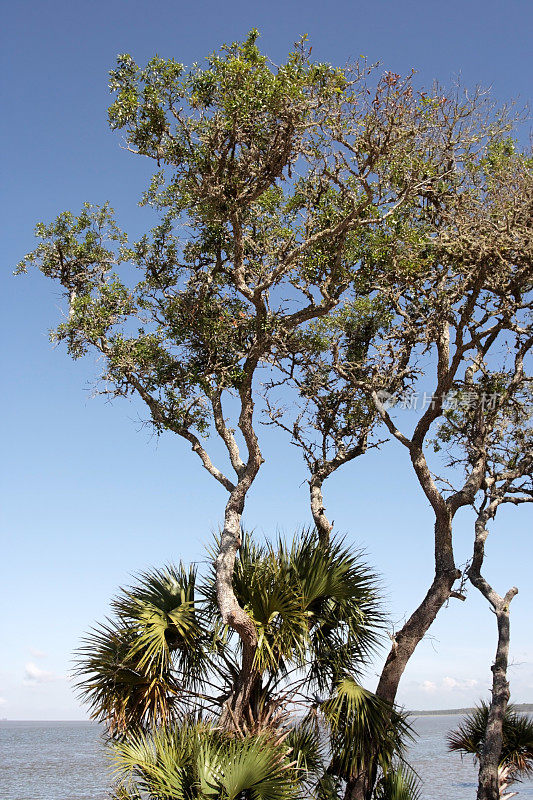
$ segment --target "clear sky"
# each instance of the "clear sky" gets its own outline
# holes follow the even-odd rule
[[[416,69],[419,82],[428,86],[435,77],[447,84],[459,75],[465,85],[492,85],[496,99],[531,100],[530,74],[533,7],[529,0],[397,0],[360,0],[243,2],[100,0],[20,1],[2,5],[2,118],[0,150],[2,161],[2,393],[2,545],[0,553],[0,716],[16,719],[71,719],[84,717],[67,681],[72,651],[91,624],[105,616],[110,596],[135,571],[171,560],[203,558],[203,545],[220,522],[226,493],[200,466],[183,441],[167,436],[155,440],[142,425],[142,408],[122,401],[112,405],[90,395],[98,366],[91,358],[72,364],[64,351],[50,346],[46,331],[56,323],[61,305],[58,289],[37,274],[12,278],[12,268],[33,245],[33,225],[66,209],[77,211],[83,201],[112,203],[122,227],[136,234],[151,223],[136,203],[146,181],[148,164],[120,149],[120,139],[106,128],[107,76],[118,53],[129,52],[142,63],[156,53],[187,63],[198,61],[222,43],[244,37],[252,26],[261,30],[260,44],[275,62],[283,59],[291,43],[308,32],[314,58],[341,64],[362,54],[401,74]],[[382,457],[374,453],[343,469],[326,489],[326,506],[338,529],[367,550],[368,558],[382,576],[390,616],[398,625],[423,597],[432,567],[432,517],[413,478],[401,445],[393,443]],[[496,624],[484,601],[471,589],[466,605],[454,600],[440,615],[427,641],[422,642],[405,675],[398,699],[412,709],[468,706],[487,690]],[[489,577],[502,593],[515,583],[520,591],[512,606],[512,689],[515,702],[533,702],[532,587],[532,510],[523,508],[503,512],[489,540]],[[305,474],[299,455],[278,435],[263,430],[265,464],[247,505],[245,522],[263,536],[309,523]],[[464,512],[457,525],[458,563],[466,560],[471,544],[471,520]],[[520,132],[526,142],[528,124]]]

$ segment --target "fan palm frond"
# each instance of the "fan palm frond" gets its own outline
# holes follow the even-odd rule
[[[173,798],[173,800],[185,800],[194,796],[193,792],[197,783],[196,764],[196,755],[200,746],[200,736],[209,734],[209,729],[205,726],[187,722],[181,725],[154,729],[149,735],[139,731],[125,740],[113,744],[113,761],[115,773],[128,789],[155,798]]]
[[[321,737],[319,727],[312,722],[308,717],[303,721],[291,728],[284,741],[285,745],[289,748],[291,760],[295,762],[296,769],[300,770],[307,774],[314,775],[319,773],[324,766],[325,755],[323,737]]]
[[[319,706],[331,732],[331,746],[332,754],[331,771],[347,780],[375,763],[385,772],[389,769],[394,758],[400,756],[404,753],[407,742],[413,740],[414,735],[405,715],[356,683],[351,677],[346,677],[338,684],[335,694]]]
[[[421,787],[419,779],[415,771],[405,764],[399,764],[395,768],[387,770],[381,777],[376,786],[375,793],[375,800],[420,800],[421,794]]]
[[[186,570],[181,563],[178,567],[171,565],[162,569],[144,572],[139,577],[137,583],[125,590],[113,601],[112,606],[119,618],[134,629],[137,634],[130,654],[139,656],[141,667],[148,665],[156,669],[164,669],[172,658],[178,661],[189,679],[198,679],[205,657],[204,643],[206,636],[201,613],[195,597],[196,567]]]
[[[378,583],[375,575],[365,563],[360,552],[350,550],[335,538],[326,544],[319,543],[313,531],[303,530],[289,546],[280,538],[275,546],[267,544],[260,546],[252,542],[250,535],[243,531],[241,548],[237,555],[233,578],[234,591],[241,606],[247,610],[257,627],[259,640],[255,661],[259,670],[277,674],[281,679],[289,667],[300,666],[307,674],[309,684],[315,682],[320,690],[330,689],[344,672],[356,673],[363,661],[376,646],[383,624],[383,617],[378,606]],[[217,614],[214,572],[202,588],[212,614]]]
[[[111,735],[119,735],[127,730],[151,723],[156,724],[176,718],[180,687],[174,674],[169,670],[150,672],[132,652],[136,637],[135,631],[110,622],[92,629],[78,650],[74,673],[77,679],[77,689],[82,700],[88,704],[92,718],[105,723]]]
[[[143,573],[133,587],[121,593],[111,604],[119,619],[94,628],[85,639],[77,654],[75,672],[81,697],[89,704],[93,718],[104,721],[112,735],[119,735],[131,728],[167,723],[177,718],[179,705],[198,684],[208,667],[208,654],[205,646],[206,636],[201,615],[195,599],[195,568],[186,571],[181,565]]]
[[[283,747],[267,736],[260,736],[241,739],[231,739],[223,744],[220,750],[219,784],[223,791],[220,796],[233,800],[242,796],[248,796],[253,800],[288,800],[297,796],[298,787]]]
[[[148,735],[139,733],[128,740],[114,744],[115,770],[129,792],[145,793],[149,798],[171,798],[175,800],[190,800],[194,797],[217,800],[234,800],[244,797],[254,800],[292,800],[297,797],[297,785],[285,746],[268,736],[236,738],[230,737],[202,722],[160,729]]]
[[[320,690],[331,687],[346,670],[355,675],[364,661],[377,646],[384,621],[378,602],[378,582],[375,574],[364,561],[361,552],[345,547],[340,539],[333,537],[328,543],[319,543],[313,531],[303,531],[288,550],[280,544],[280,559],[286,558],[288,570],[294,574],[297,580],[308,623],[311,653],[309,679],[316,682]]]
[[[507,708],[503,722],[503,742],[500,765],[504,767],[510,766],[517,775],[528,776],[533,775],[533,720],[528,716],[517,711],[511,703]],[[448,750],[471,754],[477,759],[482,750],[489,714],[489,706],[486,702],[482,701],[470,714],[466,715],[458,727],[447,735]]]

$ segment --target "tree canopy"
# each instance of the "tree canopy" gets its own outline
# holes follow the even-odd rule
[[[341,68],[313,61],[304,36],[281,65],[274,65],[258,50],[256,30],[243,41],[224,46],[191,68],[157,56],[141,68],[130,55],[121,55],[110,77],[109,126],[123,134],[127,149],[154,162],[155,172],[141,199],[159,221],[137,241],[129,241],[109,205],[84,205],[80,214],[61,213],[53,223],[37,225],[38,247],[19,264],[19,272],[33,266],[62,286],[69,311],[52,334],[75,359],[94,351],[102,358],[101,390],[111,396],[141,397],[156,431],[170,431],[187,442],[211,476],[227,491],[222,529],[213,558],[212,611],[239,636],[241,650],[223,724],[239,728],[254,704],[263,669],[294,655],[291,636],[270,640],[270,599],[261,596],[261,580],[279,579],[277,602],[284,604],[284,550],[254,559],[241,538],[241,523],[246,497],[263,463],[256,405],[302,449],[308,467],[311,510],[317,531],[317,553],[331,545],[332,525],[326,517],[322,493],[324,481],[340,467],[391,437],[405,447],[413,472],[434,513],[435,570],[426,597],[394,638],[378,687],[379,698],[391,706],[407,662],[444,604],[459,593],[452,588],[461,575],[454,561],[453,526],[455,514],[485,493],[486,504],[530,499],[531,462],[521,454],[531,443],[530,382],[525,365],[531,350],[531,216],[533,193],[531,159],[513,142],[513,113],[495,105],[486,92],[416,88],[414,76],[382,72],[362,61]],[[119,610],[128,632],[125,641],[115,627],[102,629],[97,659],[125,646],[137,666],[151,662],[170,612],[158,605],[142,645],[133,645],[141,611],[123,598]],[[170,673],[165,684],[124,691],[119,719],[125,724],[138,689],[143,699],[141,716],[163,714],[161,703],[178,690]],[[176,636],[192,636],[194,573],[172,575],[183,594],[179,614],[171,603]],[[375,784],[377,751],[369,748],[364,769],[344,771],[347,798],[368,798]],[[295,623],[311,635],[313,609],[292,607]],[[414,411],[412,430],[403,430],[396,416],[399,405]],[[219,438],[227,456],[225,464],[214,460],[212,438]],[[411,404],[423,382],[428,400],[421,408]],[[435,470],[430,449],[444,455]],[[166,675],[164,659],[156,663],[159,677]],[[243,587],[259,592],[251,604]],[[241,574],[246,556],[254,568]],[[339,649],[349,665],[354,653]]]

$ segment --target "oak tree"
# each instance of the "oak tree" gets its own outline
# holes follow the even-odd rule
[[[285,383],[292,385],[299,400],[298,410],[268,401],[270,421],[284,428],[304,453],[309,470],[311,508],[317,527],[326,539],[331,530],[322,499],[323,482],[340,466],[364,454],[368,447],[380,445],[386,433],[406,449],[415,478],[434,512],[434,573],[425,597],[396,634],[379,679],[377,695],[393,703],[408,660],[449,598],[464,596],[453,588],[462,575],[455,562],[453,542],[454,517],[461,508],[468,508],[491,488],[491,499],[486,498],[482,516],[487,519],[500,501],[515,499],[494,480],[494,459],[504,458],[508,427],[527,437],[525,387],[528,383],[526,364],[531,352],[532,268],[531,230],[533,187],[531,162],[507,135],[507,123],[501,116],[481,113],[483,98],[479,96],[470,103],[456,100],[448,119],[461,121],[462,147],[456,151],[451,148],[447,175],[417,200],[398,209],[379,231],[369,231],[361,251],[361,271],[356,293],[278,353]],[[365,773],[355,777],[346,797],[370,797],[374,776]],[[531,473],[531,461],[521,460],[518,473],[502,473],[520,479]],[[433,453],[444,446],[450,451],[443,464]],[[513,423],[521,407],[521,427]],[[518,451],[515,445],[506,453],[509,459]],[[475,564],[481,565],[479,540]]]
[[[115,99],[109,110],[110,127],[124,133],[127,149],[154,162],[156,170],[142,201],[160,216],[156,227],[131,244],[108,206],[85,205],[79,215],[63,212],[54,222],[37,226],[38,247],[20,263],[21,272],[33,265],[63,287],[69,314],[53,333],[74,359],[95,351],[104,365],[100,390],[116,397],[138,396],[144,402],[156,431],[171,431],[189,444],[205,469],[227,492],[216,570],[218,606],[223,622],[238,632],[242,643],[241,681],[229,703],[233,720],[244,712],[256,681],[257,628],[251,616],[239,603],[232,586],[232,574],[241,539],[240,526],[245,500],[263,461],[254,415],[258,370],[273,366],[273,353],[300,330],[330,313],[351,289],[360,264],[360,245],[367,231],[379,231],[408,201],[430,191],[448,173],[449,132],[456,131],[453,147],[461,148],[460,122],[450,125],[446,103],[429,101],[413,89],[412,79],[386,73],[379,79],[365,61],[342,69],[312,61],[303,39],[280,66],[272,65],[256,46],[257,32],[253,30],[244,42],[223,47],[208,58],[206,65],[186,68],[172,59],[154,58],[142,69],[129,55],[121,55],[109,81]],[[217,436],[227,452],[227,465],[215,463],[208,445]]]

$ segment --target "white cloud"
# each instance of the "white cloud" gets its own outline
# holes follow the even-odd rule
[[[34,686],[40,684],[47,683],[55,680],[58,678],[53,673],[43,670],[32,662],[28,662],[25,666],[25,678],[23,682],[25,685]]]
[[[446,676],[440,680],[436,681],[425,680],[417,685],[424,692],[429,694],[447,692],[462,692],[467,691],[479,685],[479,680],[458,678]]]
[[[33,657],[39,659],[46,658],[47,654],[44,652],[38,649],[34,648],[30,648],[29,651]]]
[[[449,676],[445,676],[442,681],[442,686],[444,689],[457,690],[461,691],[467,689],[473,688],[474,686],[478,685],[478,681],[474,679],[457,679]]]
[[[0,706],[3,705],[5,705],[7,701],[6,700],[5,698],[1,697],[0,698]]]

